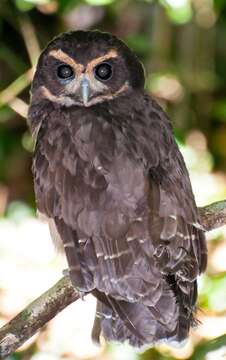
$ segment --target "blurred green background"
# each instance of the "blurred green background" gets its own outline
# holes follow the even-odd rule
[[[56,256],[51,245],[47,228],[35,216],[35,206],[31,173],[32,141],[25,121],[29,99],[29,90],[37,58],[40,52],[55,35],[69,29],[98,29],[111,32],[123,39],[136,53],[143,62],[146,70],[146,88],[161,104],[171,117],[174,126],[175,134],[188,166],[195,195],[199,206],[222,199],[226,197],[226,0],[85,0],[0,0],[0,257],[0,324],[4,324],[25,305],[53,284],[60,276],[64,261]],[[199,281],[200,294],[199,299],[201,325],[193,331],[189,340],[180,350],[163,345],[139,354],[127,346],[105,345],[99,350],[92,345],[89,336],[92,319],[88,319],[83,329],[70,327],[72,322],[78,323],[80,315],[94,312],[93,299],[81,310],[74,304],[46,327],[10,359],[50,360],[55,359],[142,359],[146,360],[169,359],[226,359],[226,228],[208,233],[209,261],[207,272]],[[79,323],[85,323],[83,316]],[[84,330],[83,338],[78,338]]]

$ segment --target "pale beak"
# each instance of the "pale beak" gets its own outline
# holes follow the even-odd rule
[[[84,105],[86,106],[88,102],[89,97],[90,87],[89,80],[85,77],[84,77],[81,82],[81,92]]]

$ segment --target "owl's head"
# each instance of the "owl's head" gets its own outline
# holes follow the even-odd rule
[[[52,40],[42,54],[39,59],[33,83],[32,91],[32,95],[37,98],[46,98],[63,106],[88,106],[124,95],[135,89],[142,89],[144,86],[144,73],[142,65],[132,51],[120,40],[110,34],[97,31],[76,31],[65,33]]]

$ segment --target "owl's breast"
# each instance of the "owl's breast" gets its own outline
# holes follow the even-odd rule
[[[39,210],[51,217],[59,216],[65,218],[67,223],[72,226],[78,225],[84,230],[90,229],[90,233],[98,231],[100,225],[110,213],[125,214],[129,218],[133,218],[145,208],[146,201],[145,186],[146,181],[143,168],[133,157],[121,132],[109,123],[100,118],[87,117],[82,121],[73,121],[63,124],[55,121],[46,130],[38,141],[34,161],[35,186]]]
[[[138,202],[142,200],[145,196],[145,185],[146,179],[142,165],[134,158],[129,146],[128,139],[125,139],[122,132],[111,124],[100,118],[82,125],[75,134],[72,141],[73,141],[79,162],[82,168],[80,172],[80,182],[89,185],[91,193],[93,188],[97,192],[104,193],[105,198],[108,203],[117,203],[132,209],[136,208]]]
[[[75,197],[74,204],[80,204],[79,210],[76,217],[76,228],[79,238],[90,236],[108,237],[120,239],[129,231],[130,225],[138,218],[147,218],[147,194],[145,190],[146,180],[143,167],[134,159],[120,130],[116,129],[110,124],[103,122],[90,122],[80,127],[73,137],[74,151],[77,155],[77,170],[74,176],[74,193],[70,196]]]

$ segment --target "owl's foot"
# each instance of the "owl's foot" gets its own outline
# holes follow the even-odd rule
[[[183,281],[187,281],[191,283],[191,282],[195,281],[199,273],[199,270],[196,261],[190,257],[185,261],[184,261],[180,268],[177,272],[176,274],[180,280],[181,279]]]
[[[79,296],[80,299],[84,300],[84,296],[85,296],[87,292],[83,290],[82,290],[72,282],[73,287],[75,288],[76,292],[78,292]],[[70,274],[69,269],[64,269],[62,272],[63,276],[70,277]]]
[[[159,267],[161,271],[164,271],[167,267],[170,261],[170,251],[166,244],[160,244],[156,249],[154,253],[154,257],[157,262]]]

